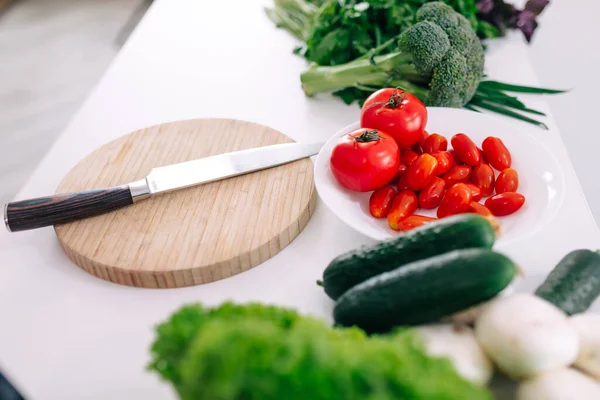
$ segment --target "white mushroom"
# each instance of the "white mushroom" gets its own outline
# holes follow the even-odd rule
[[[516,396],[517,400],[596,400],[600,399],[600,384],[582,373],[572,369],[564,368],[560,368],[522,382],[518,388]]]
[[[582,370],[596,379],[600,380],[600,315],[589,313],[575,315],[570,318],[571,325],[575,328],[579,336],[580,344],[580,348],[579,353],[575,362],[575,366]]]
[[[434,356],[447,357],[453,364],[460,375],[464,378],[477,384],[486,385],[490,380],[493,374],[493,365],[476,341],[473,330],[469,327],[444,324],[437,324],[424,326],[417,328],[424,339],[427,351],[430,355]]]
[[[574,362],[579,349],[579,340],[565,313],[553,305],[540,298],[528,293],[520,293],[497,299],[488,304],[477,318],[475,324],[475,336],[487,354],[506,375],[518,379],[529,377],[554,369],[568,366]]]

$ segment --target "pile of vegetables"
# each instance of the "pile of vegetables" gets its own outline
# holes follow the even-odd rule
[[[577,249],[564,257],[534,294],[511,292],[518,268],[510,259],[492,250],[495,232],[488,220],[472,213],[451,217],[407,232],[391,240],[355,250],[337,257],[325,270],[322,284],[327,295],[335,300],[333,328],[320,321],[283,308],[258,304],[239,305],[227,303],[215,308],[206,308],[198,304],[183,307],[157,327],[157,337],[152,346],[150,368],[172,384],[182,399],[258,400],[293,399],[404,399],[427,400],[461,399],[476,400],[493,398],[486,387],[494,373],[494,368],[518,382],[517,400],[597,400],[600,396],[600,315],[585,312],[600,295],[600,253]]]
[[[337,324],[344,326],[357,326],[371,333],[387,332],[399,326],[412,326],[435,323],[417,329],[426,337],[429,350],[452,360],[460,374],[474,382],[487,383],[492,375],[492,363],[505,375],[521,382],[517,391],[517,400],[591,400],[600,398],[600,315],[585,313],[600,294],[600,253],[587,250],[575,250],[564,257],[534,294],[522,293],[512,294],[510,285],[518,271],[516,265],[507,258],[491,250],[495,236],[488,221],[476,215],[460,215],[427,225],[375,245],[363,247],[335,258],[324,271],[322,284],[327,295],[335,300],[334,317]],[[438,325],[443,318],[474,326],[453,329],[451,325]]]
[[[170,319],[158,326],[156,340],[152,347],[152,361],[149,368],[172,383],[181,399],[248,400],[292,400],[371,399],[384,400],[407,399],[432,400],[492,400],[487,389],[463,379],[448,360],[427,355],[423,339],[415,330],[403,330],[384,337],[369,337],[357,328],[330,328],[323,322],[312,318],[300,316],[292,310],[258,304],[236,305],[227,303],[210,310],[199,305],[188,305],[172,315]]]
[[[333,92],[349,104],[357,100],[361,105],[373,91],[389,86],[401,88],[412,93],[428,106],[463,107],[476,111],[486,109],[544,127],[543,123],[535,120],[525,114],[545,115],[530,109],[510,93],[557,93],[561,91],[506,84],[495,81],[483,81],[484,53],[483,48],[474,30],[481,26],[489,28],[489,24],[475,17],[476,5],[467,6],[462,2],[449,1],[470,18],[468,19],[443,2],[378,0],[361,1],[331,0],[316,5],[302,0],[279,0],[268,13],[279,25],[285,27],[306,43],[296,51],[313,63],[301,75],[302,87],[308,96],[323,92]]]

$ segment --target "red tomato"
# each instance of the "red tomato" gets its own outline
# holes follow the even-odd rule
[[[475,201],[472,201],[470,205],[469,212],[475,213],[481,215],[485,217],[489,217],[493,216],[493,215],[489,209],[485,206]]]
[[[418,202],[417,197],[413,191],[406,190],[399,193],[395,198],[388,213],[387,218],[389,226],[394,230],[398,230],[400,221],[414,213],[416,211]]]
[[[496,169],[500,171],[511,167],[511,162],[512,162],[510,153],[500,138],[494,137],[488,137],[483,141],[482,146],[483,151],[487,158],[490,164]]]
[[[375,92],[369,96],[362,107],[361,116],[361,127],[366,127],[374,129],[379,129],[392,135],[398,144],[400,148],[407,148],[418,142],[423,135],[423,131],[427,123],[427,111],[425,105],[416,97],[409,93],[399,89],[393,88],[385,88]]]
[[[405,174],[406,178],[406,182],[410,190],[420,190],[427,186],[435,176],[437,168],[437,160],[432,156],[428,154],[422,154],[416,161],[409,166]]]
[[[423,152],[421,147],[418,143],[413,145],[409,148],[413,151],[418,155],[423,154]]]
[[[467,185],[471,191],[472,197],[472,201],[478,202],[482,198],[481,189],[477,186],[473,184],[467,184]]]
[[[448,142],[446,138],[438,134],[434,133],[429,136],[425,141],[422,147],[424,153],[428,153],[431,154],[435,152],[442,151],[446,151],[448,146]]]
[[[385,133],[380,131],[362,128],[342,137],[332,151],[330,162],[332,172],[340,184],[349,189],[362,192],[372,191],[386,185],[397,174],[399,163],[399,149],[392,137]]]
[[[481,160],[478,148],[472,140],[466,135],[462,133],[460,133],[453,136],[451,140],[452,145],[454,150],[459,158],[466,164],[473,166],[479,165]]]
[[[400,161],[396,175],[394,177],[390,182],[390,183],[394,183],[399,182],[400,178],[403,176],[406,171],[407,167],[401,162]]]
[[[400,159],[402,163],[409,167],[419,156],[416,152],[411,149],[402,149],[400,152]]]
[[[482,197],[486,197],[492,195],[494,190],[495,178],[494,172],[490,166],[485,164],[481,164],[473,169],[472,179],[472,183],[480,188]]]
[[[446,182],[447,188],[457,183],[467,183],[471,175],[471,167],[464,165],[455,165],[446,172],[442,177]]]
[[[398,231],[408,231],[415,228],[436,220],[436,218],[429,217],[416,214],[414,214],[402,220],[398,224]]]
[[[495,187],[496,193],[499,194],[506,192],[516,192],[518,188],[518,175],[517,171],[511,168],[507,168],[501,172],[498,176],[496,180]]]
[[[450,155],[453,157],[454,165],[464,165],[464,162],[462,162],[456,153],[454,149],[450,149],[452,150],[449,150]]]
[[[505,192],[491,197],[486,200],[485,205],[495,216],[504,216],[509,215],[519,210],[523,205],[525,201],[525,197],[519,193],[513,192]]]
[[[421,190],[418,196],[419,204],[420,207],[426,209],[433,209],[439,206],[444,196],[446,189],[446,184],[444,180],[440,178],[436,177],[422,190]]]
[[[410,147],[414,152],[418,154],[418,155],[423,154],[423,144],[429,135],[429,134],[425,129],[418,142]]]
[[[418,142],[418,144],[422,147],[426,139],[428,138],[429,134],[426,130],[423,130],[423,132]]]
[[[436,175],[442,175],[445,173],[453,166],[454,162],[452,155],[447,151],[440,151],[430,154],[438,161],[438,166],[436,171]]]
[[[490,223],[496,233],[496,237],[500,234],[501,230],[500,224],[487,207],[477,202],[472,201],[469,208],[468,213],[475,213],[480,215],[486,218]]]
[[[399,192],[403,191],[408,190],[408,186],[406,176],[406,174],[404,174],[400,179],[397,185],[397,188]]]
[[[394,198],[396,195],[396,190],[391,186],[385,186],[381,188],[374,191],[370,197],[369,202],[369,209],[372,216],[376,218],[385,218],[388,213]]]
[[[445,196],[440,205],[437,211],[437,217],[442,218],[448,216],[467,212],[470,206],[472,197],[471,191],[467,185],[463,183],[457,183],[448,189]]]
[[[489,163],[482,149],[478,148],[478,149],[480,156],[480,163],[484,164],[488,164],[489,166]]]

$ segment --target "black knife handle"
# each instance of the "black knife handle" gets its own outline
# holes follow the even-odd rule
[[[108,212],[132,204],[133,199],[129,184],[101,189],[97,189],[72,193],[68,193],[13,202],[6,204],[4,218],[7,228],[12,232],[28,230],[72,221]]]

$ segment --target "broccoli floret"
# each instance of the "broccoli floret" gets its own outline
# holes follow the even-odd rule
[[[442,2],[431,2],[422,6],[417,13],[417,23],[409,28],[401,34],[395,44],[396,50],[386,55],[378,56],[382,51],[389,51],[391,44],[385,43],[367,55],[345,64],[329,67],[311,65],[301,76],[303,88],[307,95],[323,92],[345,89],[358,89],[367,92],[387,86],[395,86],[410,91],[428,105],[435,106],[461,107],[471,100],[483,75],[484,59],[483,47],[467,19]]]
[[[322,321],[308,317],[303,317],[290,310],[257,304],[237,305],[227,303],[215,309],[207,309],[198,305],[185,307],[157,328],[158,336],[152,348],[153,361],[150,367],[172,383],[181,399],[250,400],[329,400],[333,399],[366,400],[418,399],[423,400],[451,400],[455,399],[488,400],[492,397],[485,388],[474,385],[462,379],[448,360],[428,356],[416,330],[402,330],[386,336],[368,336],[357,328],[331,328]],[[169,374],[164,374],[167,363],[171,368]]]
[[[412,55],[412,61],[418,73],[423,74],[431,74],[436,66],[441,62],[445,55],[451,49],[451,43],[448,37],[440,26],[428,21],[423,22],[415,25],[400,36],[398,43],[399,48]]]
[[[458,13],[454,11],[451,7],[441,2],[431,2],[423,5],[416,13],[416,18],[418,22],[427,21],[433,22],[443,28],[444,30],[459,24],[457,19]]]

